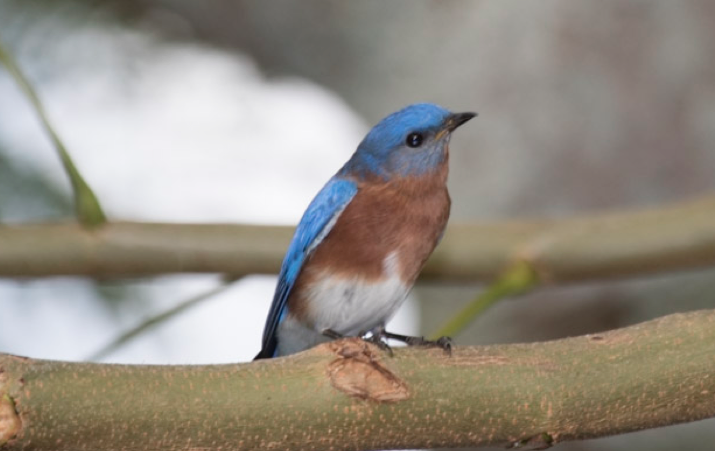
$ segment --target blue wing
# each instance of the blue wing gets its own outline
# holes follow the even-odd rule
[[[277,344],[276,329],[287,313],[287,300],[305,260],[315,248],[327,235],[340,214],[357,192],[357,185],[352,181],[333,177],[321,190],[309,205],[298,225],[281,267],[279,279],[271,308],[266,323],[263,336],[262,349],[256,358],[269,358],[274,356]]]

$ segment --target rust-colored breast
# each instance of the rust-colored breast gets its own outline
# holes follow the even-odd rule
[[[305,301],[300,294],[306,285],[327,274],[342,277],[358,277],[366,281],[382,279],[385,259],[392,252],[397,252],[399,273],[404,283],[409,286],[413,284],[425,262],[435,247],[447,223],[450,207],[450,200],[446,185],[446,169],[432,175],[420,177],[409,177],[387,182],[360,182],[358,192],[339,217],[331,231],[305,262],[289,300],[290,312],[300,317],[305,310]]]

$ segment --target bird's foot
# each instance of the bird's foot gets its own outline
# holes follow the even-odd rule
[[[364,341],[368,342],[373,344],[383,351],[389,354],[390,358],[394,356],[392,348],[388,344],[384,339],[383,335],[379,333],[373,333],[368,336],[365,334],[361,334]]]
[[[409,346],[438,347],[442,349],[446,354],[451,355],[452,349],[452,341],[450,337],[443,336],[435,340],[428,340],[423,337],[408,336],[404,335],[391,333],[386,331],[382,331],[382,335],[384,338],[397,340],[403,342]]]

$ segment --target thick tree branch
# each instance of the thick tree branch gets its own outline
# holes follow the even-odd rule
[[[357,339],[340,340],[291,357],[245,364],[204,366],[132,366],[42,361],[0,355],[0,443],[7,441],[2,450],[41,450],[258,449],[343,450],[479,446],[529,442],[546,445],[562,441],[596,437],[715,417],[715,310],[673,315],[611,332],[543,343],[455,348],[451,357],[436,349],[397,349],[393,358]]]
[[[423,273],[424,279],[451,280],[491,280],[506,267],[518,261],[530,262],[542,282],[577,281],[610,277],[622,277],[711,266],[715,264],[715,196],[659,209],[549,221],[451,225]],[[0,226],[0,276],[86,275],[99,277],[145,275],[176,272],[216,272],[240,275],[277,272],[293,231],[292,227],[237,225],[207,225],[129,223],[115,222],[92,232],[72,224]]]

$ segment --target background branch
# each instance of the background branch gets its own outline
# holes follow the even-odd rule
[[[562,441],[597,437],[713,417],[715,413],[715,358],[715,309],[669,316],[616,331],[543,343],[489,346],[457,347],[451,357],[436,349],[397,349],[393,359],[356,338],[333,342],[291,357],[245,364],[200,366],[132,366],[43,361],[0,355],[0,441],[7,440],[3,450],[148,449],[270,449],[341,450],[480,446],[498,444],[550,445]]]
[[[715,196],[658,209],[588,216],[554,221],[534,221],[451,225],[422,274],[423,279],[454,281],[490,280],[516,262],[528,262],[541,283],[590,280],[603,278],[633,276],[711,266],[715,263]],[[55,224],[0,226],[0,276],[29,277],[60,275],[85,275],[97,277],[146,275],[179,272],[215,272],[239,275],[277,272],[293,231],[293,227],[240,225],[162,224],[115,222],[94,230],[86,230],[75,224]]]

